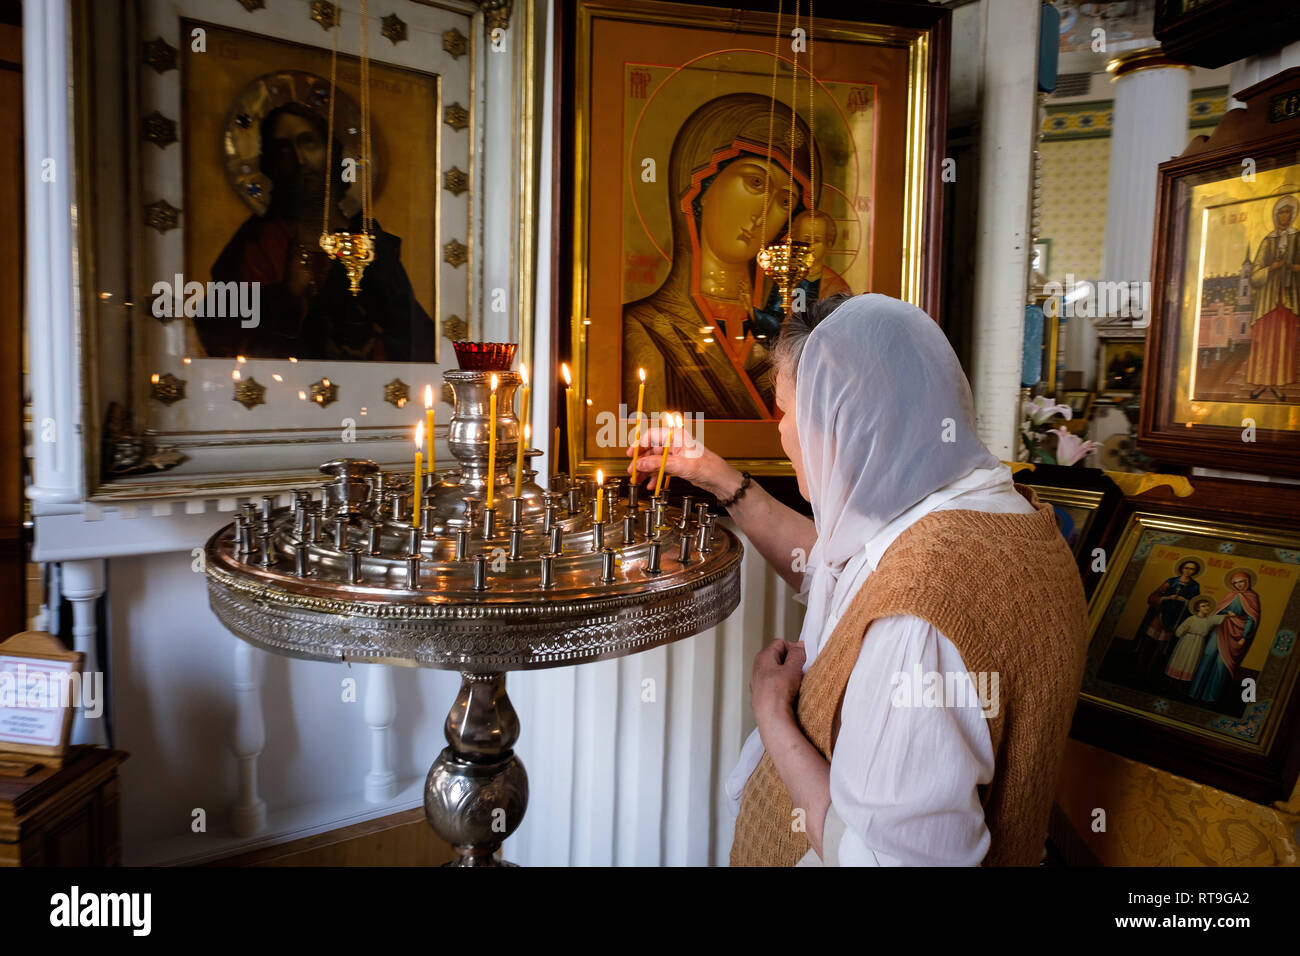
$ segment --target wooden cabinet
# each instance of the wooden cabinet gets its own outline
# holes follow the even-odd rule
[[[120,818],[117,767],[129,756],[123,752],[83,746],[69,753],[62,768],[44,767],[24,777],[0,775],[0,866],[114,866],[120,864]]]

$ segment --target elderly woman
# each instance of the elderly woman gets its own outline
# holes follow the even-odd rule
[[[813,512],[812,521],[779,503],[700,444],[669,447],[667,469],[717,496],[739,528],[808,606],[799,642],[776,639],[755,656],[749,687],[756,726],[726,786],[738,816],[731,854],[732,865],[920,865],[1037,864],[1042,857],[1055,781],[1083,670],[1086,608],[1078,571],[1051,511],[1020,486],[975,434],[972,397],[957,359],[938,326],[922,310],[886,296],[869,294],[823,300],[808,318],[787,320],[774,354],[782,443]],[[653,478],[663,452],[658,429],[648,431],[636,469]]]

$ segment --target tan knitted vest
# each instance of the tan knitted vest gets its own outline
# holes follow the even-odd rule
[[[999,708],[989,722],[995,762],[994,779],[980,792],[992,841],[983,865],[1031,865],[1040,862],[1061,757],[1082,678],[1086,645],[1086,604],[1077,567],[1049,508],[1028,489],[1016,486],[1038,509],[1032,514],[997,514],[959,510],[932,512],[908,528],[895,540],[854,598],[802,681],[795,713],[803,732],[829,762],[834,745],[843,694],[869,625],[878,618],[907,614],[929,621],[956,646],[969,673],[998,673]],[[792,866],[811,848],[805,832],[795,831],[793,802],[766,752],[743,790],[730,859],[732,866]],[[938,767],[918,771],[943,773]]]

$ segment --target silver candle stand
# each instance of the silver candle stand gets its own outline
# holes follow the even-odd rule
[[[702,509],[695,515],[662,501],[623,500],[618,514],[607,508],[597,529],[592,499],[564,474],[554,475],[543,491],[527,468],[518,500],[510,494],[520,426],[512,408],[518,373],[498,370],[497,468],[487,474],[489,371],[456,370],[444,374],[455,395],[448,442],[458,467],[431,475],[422,490],[425,506],[413,529],[411,476],[383,471],[373,460],[339,459],[320,466],[326,479],[318,491],[294,490],[288,507],[275,508],[270,498],[251,506],[207,540],[206,559],[210,604],[221,621],[238,637],[271,652],[302,659],[412,665],[461,671],[461,688],[444,724],[447,745],[435,759],[425,782],[426,820],[457,852],[456,865],[497,865],[500,845],[521,823],[528,796],[527,774],[514,750],[520,723],[506,693],[505,672],[577,664],[631,654],[699,633],[725,619],[739,604],[742,543]],[[495,482],[495,509],[485,509],[487,481]],[[657,520],[640,520],[649,509],[658,509]],[[542,452],[525,448],[525,460]]]

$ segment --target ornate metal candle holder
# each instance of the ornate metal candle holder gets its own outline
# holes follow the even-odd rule
[[[494,865],[499,845],[519,826],[527,801],[527,776],[513,749],[520,725],[505,690],[505,672],[581,663],[630,654],[695,634],[720,622],[739,604],[740,541],[701,510],[695,515],[661,501],[622,501],[594,524],[594,502],[581,483],[555,474],[544,491],[527,468],[519,499],[513,497],[512,467],[521,430],[512,408],[518,373],[498,371],[497,467],[487,473],[489,371],[460,369],[443,375],[455,394],[448,444],[458,466],[427,478],[422,515],[412,517],[411,475],[385,472],[373,460],[339,459],[320,466],[326,479],[318,490],[295,489],[286,508],[265,497],[211,537],[205,548],[211,608],[236,635],[266,650],[303,659],[415,665],[462,671],[462,687],[445,723],[447,746],[435,760],[425,783],[425,815],[436,832],[459,851],[457,865]],[[496,483],[496,508],[484,509],[488,481]],[[493,815],[505,810],[504,830]],[[526,460],[542,452],[525,448]]]
[[[770,244],[759,251],[757,258],[757,262],[767,276],[772,279],[780,294],[782,309],[788,313],[791,307],[792,291],[806,276],[812,264],[812,253],[810,244],[787,239],[785,242]]]
[[[321,247],[328,255],[341,261],[348,275],[351,295],[359,294],[361,279],[365,269],[375,259],[374,239],[370,234],[342,232],[330,233],[322,233],[319,241]]]

